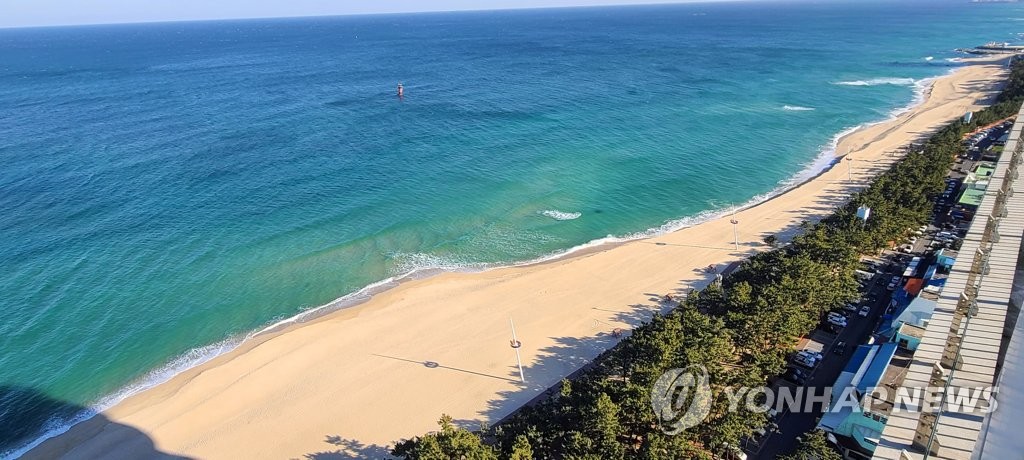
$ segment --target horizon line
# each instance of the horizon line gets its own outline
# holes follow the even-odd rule
[[[472,8],[445,10],[389,11],[379,12],[366,12],[331,14],[267,16],[249,16],[213,18],[178,19],[111,22],[50,24],[0,26],[0,30],[105,26],[188,23],[197,22],[241,21],[256,20],[329,18],[406,15],[487,12],[574,9],[586,9],[607,8],[694,5],[722,3],[762,2],[773,1],[791,2],[799,0],[676,0],[667,2],[583,5],[545,6],[490,8]]]

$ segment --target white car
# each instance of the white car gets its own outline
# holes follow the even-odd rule
[[[793,362],[804,366],[810,368],[814,368],[817,364],[817,360],[801,355],[797,355],[793,360]]]
[[[858,316],[862,317],[866,317],[869,315],[870,311],[870,307],[868,306],[864,306],[858,311]]]
[[[844,318],[829,317],[828,322],[833,325],[840,327],[846,327],[848,324],[847,320]]]
[[[858,310],[858,308],[856,304],[850,303],[845,305],[842,308],[847,311],[853,312]]]
[[[811,359],[817,361],[819,361],[824,358],[822,353],[810,350],[800,350],[797,355],[807,357],[805,358]]]

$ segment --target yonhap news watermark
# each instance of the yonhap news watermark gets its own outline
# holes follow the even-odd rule
[[[902,412],[936,412],[983,415],[995,411],[998,405],[996,399],[997,387],[925,387],[903,386],[896,388],[885,386],[865,388],[852,384],[842,387],[792,387],[783,385],[774,387],[728,387],[713,389],[706,368],[698,366],[668,370],[656,381],[652,389],[651,403],[655,413],[662,423],[662,429],[672,436],[697,425],[707,418],[716,401],[725,401],[725,410],[732,412],[743,410],[753,412],[829,413],[858,412],[879,417]]]

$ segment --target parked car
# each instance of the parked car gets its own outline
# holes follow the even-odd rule
[[[840,327],[845,327],[849,324],[845,318],[840,318],[830,317],[829,319],[828,317],[828,322],[833,325]]]
[[[866,317],[869,315],[870,311],[871,310],[869,306],[866,305],[862,307],[861,308],[858,313],[858,316],[862,317]]]
[[[814,368],[817,364],[817,360],[801,356],[798,356],[793,359],[794,363],[810,368]]]
[[[833,353],[841,356],[845,354],[846,347],[846,343],[845,341],[841,341],[836,343],[834,347],[832,349]]]
[[[852,312],[859,310],[857,305],[852,303],[848,303],[842,307],[844,310]]]
[[[802,350],[797,353],[798,356],[803,356],[815,360],[819,360],[823,359],[824,355],[822,353],[810,350]]]
[[[801,370],[791,367],[790,366],[782,376],[783,379],[790,381],[798,385],[803,385],[806,381],[806,377]]]

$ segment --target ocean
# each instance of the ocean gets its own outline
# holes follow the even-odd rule
[[[837,135],[864,124],[884,120],[919,101],[928,80],[957,68],[955,49],[996,41],[1018,42],[1024,29],[1022,4],[972,4],[959,0],[781,1],[89,26],[0,30],[0,344],[0,451],[16,457],[28,443],[236,346],[257,331],[352,303],[404,276],[424,276],[444,270],[476,270],[549,258],[588,246],[670,231],[767,198],[829,166]]]

